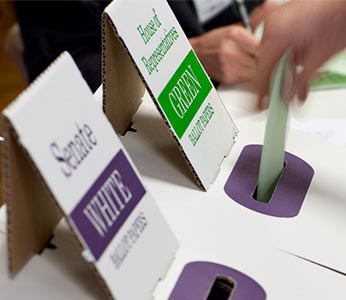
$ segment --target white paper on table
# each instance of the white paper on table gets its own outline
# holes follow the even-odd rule
[[[293,128],[315,136],[337,145],[346,145],[346,119],[319,119],[305,118],[307,119],[292,117],[289,125]]]

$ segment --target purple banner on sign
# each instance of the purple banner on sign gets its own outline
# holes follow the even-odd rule
[[[146,192],[138,177],[134,171],[122,150],[120,150],[90,188],[70,215],[85,242],[97,261],[109,244]]]

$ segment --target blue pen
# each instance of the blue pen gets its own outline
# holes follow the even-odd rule
[[[247,9],[245,5],[244,0],[235,0],[236,4],[237,3],[242,20],[245,27],[248,31],[253,32],[250,22],[250,21]]]

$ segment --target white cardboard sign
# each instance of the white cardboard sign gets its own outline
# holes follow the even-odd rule
[[[113,32],[121,42],[133,61],[156,105],[167,124],[197,180],[206,191],[211,183],[213,183],[219,171],[219,166],[232,148],[237,130],[211,82],[200,63],[183,31],[166,1],[150,0],[146,1],[136,0],[118,0],[113,2],[105,9],[104,20],[105,33],[104,37],[104,48],[111,47],[112,43],[106,39],[109,27],[113,27]],[[113,115],[107,111],[107,100],[108,86],[118,84],[112,80],[110,73],[107,69],[108,57],[113,55],[106,50],[104,57],[104,82],[106,115]],[[120,55],[114,52],[114,56]],[[126,106],[126,98],[123,106]]]
[[[177,241],[147,190],[143,185],[138,173],[110,124],[98,106],[91,92],[70,55],[64,52],[50,68],[11,105],[3,112],[16,134],[20,145],[29,156],[84,248],[84,257],[95,266],[97,272],[105,283],[112,298],[121,299],[150,299],[153,288],[166,271],[169,266],[177,248]],[[9,224],[16,222],[13,210],[9,210]],[[12,209],[11,201],[16,200],[11,198],[6,201]],[[16,237],[12,237],[9,242],[14,242]],[[10,248],[16,248],[15,243]]]

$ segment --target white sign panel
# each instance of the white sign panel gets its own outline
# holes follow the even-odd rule
[[[4,113],[10,121],[18,136],[19,142],[25,149],[38,169],[85,249],[84,256],[95,265],[96,269],[107,285],[113,297],[120,300],[135,299],[150,299],[153,288],[169,266],[177,248],[177,242],[150,195],[142,183],[139,175],[108,121],[99,108],[87,85],[69,54],[65,53],[24,93]]]
[[[183,31],[166,1],[150,0],[146,1],[136,0],[118,0],[111,3],[105,11],[112,21],[117,32],[136,64],[165,119],[166,119],[173,134],[183,151],[204,188],[208,189],[210,183],[214,182],[221,163],[232,147],[237,130],[211,82],[200,63]]]

